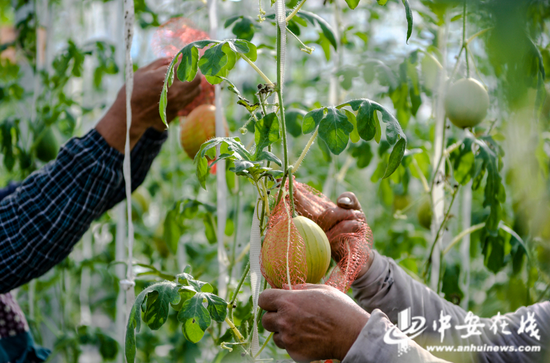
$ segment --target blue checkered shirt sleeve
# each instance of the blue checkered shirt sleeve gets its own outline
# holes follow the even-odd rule
[[[73,138],[62,148],[57,159],[29,176],[14,193],[0,202],[0,294],[5,293],[43,274],[65,258],[89,227],[91,222],[125,198],[125,189],[122,169],[123,155],[109,146],[100,134],[93,130],[81,138]],[[132,188],[137,188],[143,181],[154,159],[158,154],[167,136],[166,132],[161,133],[149,128],[131,152]]]

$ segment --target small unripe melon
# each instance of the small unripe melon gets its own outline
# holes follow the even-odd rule
[[[458,81],[449,87],[445,99],[445,109],[447,116],[455,126],[462,128],[467,128],[476,126],[486,117],[489,106],[489,96],[483,85],[476,80],[471,78],[466,78]]]
[[[418,209],[417,215],[419,223],[423,228],[429,229],[431,228],[432,216],[433,216],[431,206],[430,200],[427,198],[423,200]]]
[[[190,112],[188,116],[180,120],[181,131],[180,132],[180,139],[183,149],[190,158],[194,159],[202,144],[210,139],[215,137],[216,133],[215,117],[216,109],[214,105],[200,105]],[[227,137],[229,133],[228,125],[226,121],[224,118],[224,124]]]
[[[290,271],[297,269],[302,272],[307,268],[306,283],[318,283],[325,275],[330,264],[331,256],[331,251],[330,244],[326,235],[322,229],[312,220],[302,216],[293,218],[293,223],[301,236],[305,247],[306,266],[301,266],[301,261],[297,244],[291,244],[289,254],[290,258],[289,261]],[[262,261],[266,275],[276,287],[280,288],[288,282],[286,271],[286,261],[282,260],[276,261],[281,256],[286,256],[287,243],[283,236],[283,239],[274,239],[266,238],[262,250]],[[268,233],[276,233],[286,237],[287,233],[287,221],[282,221],[273,227]],[[295,283],[295,276],[290,276],[291,282]],[[281,249],[284,249],[281,254]]]
[[[36,147],[36,157],[40,160],[44,162],[48,162],[57,158],[60,146],[58,141],[51,127],[48,127],[42,136]]]

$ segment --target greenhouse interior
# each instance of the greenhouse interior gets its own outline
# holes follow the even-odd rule
[[[0,0],[0,363],[268,362],[383,363],[550,362],[550,0]]]

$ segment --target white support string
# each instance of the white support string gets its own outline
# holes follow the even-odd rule
[[[128,316],[135,299],[133,268],[133,259],[134,229],[132,221],[131,194],[132,193],[131,182],[130,137],[130,131],[132,119],[131,98],[133,91],[133,64],[131,56],[131,50],[133,38],[134,16],[134,4],[133,0],[124,0],[124,18],[125,22],[124,33],[125,48],[126,54],[125,58],[126,78],[126,137],[123,167],[124,178],[125,180],[126,196],[127,206],[126,204],[128,235],[128,248],[127,271],[126,280],[121,281],[121,287],[126,290],[126,309]]]
[[[445,114],[443,96],[445,94],[446,74],[445,68],[446,64],[446,43],[448,26],[439,29],[440,49],[443,61],[443,67],[439,74],[439,88],[438,97],[436,103],[436,118],[434,148],[434,160],[440,160],[443,154],[445,146],[445,142],[444,138],[445,132]],[[445,211],[445,196],[444,183],[440,183],[435,183],[433,187],[431,198],[433,206],[433,219],[431,224],[432,234],[435,238],[440,226],[443,222]],[[435,291],[438,291],[439,278],[439,274],[441,263],[440,255],[444,233],[442,233],[435,242],[435,246],[433,250],[430,283],[430,288]],[[446,163],[443,159],[436,171],[438,165],[434,163],[434,178],[440,178],[445,175],[445,167]]]
[[[227,188],[225,176],[225,161],[222,160],[217,163],[217,170],[216,174],[217,184],[217,235],[218,269],[219,273],[218,280],[218,292],[220,296],[226,296],[227,292],[229,262],[224,241],[227,212],[227,205],[226,201],[227,195]],[[215,115],[216,121],[216,137],[226,137],[225,131],[223,113],[223,108],[221,94],[221,89],[220,85],[215,85],[215,103],[216,111]],[[211,39],[218,39],[217,0],[208,0],[210,33]],[[217,148],[217,157],[219,156],[220,150],[219,145]]]
[[[256,356],[260,349],[259,342],[257,325],[258,305],[258,301],[260,292],[262,275],[261,274],[260,259],[261,247],[260,223],[257,215],[258,213],[258,205],[260,201],[258,198],[253,216],[250,237],[250,274],[253,309],[254,316],[253,327],[253,331],[251,345],[251,350],[252,356]]]
[[[287,26],[286,17],[286,8],[284,0],[277,0],[277,22],[278,26],[281,30],[281,51],[279,55],[280,59],[281,84],[278,86],[282,92],[283,89],[285,71],[286,55],[286,24]]]

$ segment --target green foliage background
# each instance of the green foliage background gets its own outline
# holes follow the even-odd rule
[[[463,40],[463,1],[450,0],[370,1],[331,1],[306,3],[304,9],[314,15],[295,18],[288,26],[305,44],[289,36],[285,93],[291,160],[295,160],[309,139],[301,133],[306,112],[352,99],[369,98],[389,110],[398,120],[408,140],[406,155],[389,178],[383,178],[392,152],[382,123],[382,130],[353,130],[347,149],[335,156],[323,140],[316,141],[296,177],[335,199],[342,191],[356,192],[374,234],[374,247],[382,254],[393,258],[413,277],[428,284],[431,271],[426,266],[436,232],[421,227],[417,211],[427,197],[422,178],[430,185],[444,183],[446,207],[453,201],[446,224],[441,230],[445,247],[465,229],[463,211],[469,203],[466,190],[471,189],[471,226],[484,225],[471,233],[469,252],[454,247],[444,256],[437,290],[447,299],[483,316],[512,311],[521,306],[548,299],[550,276],[550,104],[546,73],[550,69],[549,6],[548,1],[468,0],[467,39],[482,32],[468,43],[470,75],[488,87],[491,103],[488,117],[468,134],[446,121],[445,144],[449,151],[445,164],[445,175],[434,176],[435,105],[438,95],[436,84],[438,61],[452,74]],[[60,143],[87,132],[101,116],[122,83],[121,42],[92,36],[90,17],[117,6],[116,1],[44,1],[50,18],[25,10],[31,2],[0,0],[0,26],[16,26],[19,35],[14,44],[2,44],[2,48],[17,47],[17,63],[0,59],[0,187],[12,180],[21,180],[44,165],[35,152],[45,129],[51,128]],[[17,290],[17,298],[27,315],[37,341],[54,350],[52,361],[75,362],[90,356],[107,361],[121,358],[120,335],[125,329],[124,312],[117,308],[121,262],[116,256],[118,210],[113,210],[97,220],[70,257],[45,276]],[[136,228],[135,270],[138,275],[136,294],[155,282],[177,275],[189,264],[194,278],[209,283],[217,293],[216,199],[214,177],[204,176],[209,193],[202,190],[192,161],[183,154],[178,139],[178,124],[173,123],[168,140],[142,187],[133,194],[133,218]],[[218,346],[233,339],[230,333],[214,322],[196,345],[181,330],[176,311],[170,311],[167,324],[154,332],[145,323],[137,337],[137,360],[143,362],[226,362],[241,358],[239,348],[229,354]],[[271,79],[275,79],[275,32],[269,16],[273,11],[265,1],[267,20],[259,24],[257,6],[243,6],[249,1],[220,3],[220,15],[224,38],[241,38],[258,46],[257,63]],[[230,294],[235,289],[247,261],[246,249],[255,199],[253,186],[228,171],[229,215],[224,239],[231,264]],[[133,54],[136,65],[143,66],[154,58],[149,40],[158,25],[171,17],[185,16],[207,31],[207,9],[201,1],[140,1],[135,1],[138,29]],[[223,101],[232,136],[239,136],[245,146],[254,144],[254,129],[243,135],[239,132],[249,119],[245,108],[237,104],[238,98],[223,82]],[[241,60],[227,78],[254,104],[260,78]],[[233,312],[235,323],[244,336],[248,336],[251,320],[250,287],[246,281]],[[46,64],[37,66],[36,51],[37,23],[50,26]],[[270,342],[264,355],[283,360],[287,355]],[[454,80],[467,75],[463,51]],[[415,23],[409,40],[407,19],[411,14]],[[316,48],[311,55],[299,50],[307,46]],[[274,144],[274,153],[280,155],[280,145]],[[360,140],[366,132],[373,141]],[[73,33],[65,30],[67,18]]]

